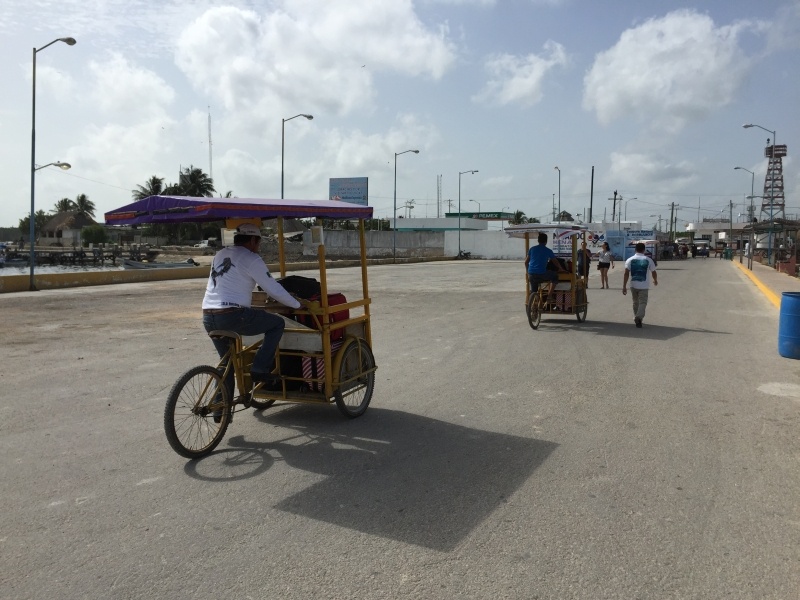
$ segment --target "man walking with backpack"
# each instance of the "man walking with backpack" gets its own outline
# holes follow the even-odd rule
[[[656,267],[652,259],[645,255],[645,244],[640,242],[635,245],[636,254],[626,260],[622,290],[623,295],[627,295],[627,285],[630,279],[635,324],[637,328],[641,328],[647,305],[649,289],[648,273],[652,273],[653,284],[658,286]]]

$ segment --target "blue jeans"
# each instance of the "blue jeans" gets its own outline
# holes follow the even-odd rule
[[[264,334],[264,341],[254,356],[251,372],[264,373],[270,373],[274,367],[275,354],[285,327],[284,321],[280,316],[258,309],[242,308],[228,313],[203,315],[203,325],[207,332],[215,330],[223,330],[232,331],[241,335],[250,336]],[[224,356],[229,348],[230,340],[223,338],[213,338],[212,341],[220,357]],[[224,383],[230,391],[233,387],[233,370]]]

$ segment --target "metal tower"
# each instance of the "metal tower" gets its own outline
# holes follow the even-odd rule
[[[785,219],[785,205],[784,184],[782,168],[782,158],[787,156],[787,145],[770,145],[768,137],[764,155],[769,159],[762,198],[761,213],[761,221],[772,221],[777,218]]]

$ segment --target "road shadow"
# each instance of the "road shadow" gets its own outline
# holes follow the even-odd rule
[[[263,442],[236,436],[229,439],[230,449],[218,451],[186,471],[190,476],[199,477],[200,463],[213,459],[217,470],[231,461],[252,466],[254,476],[262,473],[275,461],[282,460],[295,468],[324,475],[325,479],[279,502],[275,508],[294,514],[370,534],[441,551],[451,551],[477,526],[521,486],[558,445],[552,442],[471,428],[400,411],[371,408],[359,419],[343,419],[334,407],[284,406],[253,414],[274,429],[265,431],[264,438],[281,438],[276,441]],[[243,453],[251,453],[250,460],[243,457]],[[219,455],[228,455],[222,464]]]
[[[574,316],[570,319],[565,316],[553,318],[549,315],[543,317],[538,329],[534,334],[560,333],[568,331],[579,331],[585,333],[592,333],[599,336],[622,337],[666,341],[687,333],[701,333],[711,335],[730,335],[732,332],[692,328],[666,326],[654,324],[650,324],[645,320],[642,328],[637,328],[632,320],[626,323],[588,320],[582,323],[577,323]]]

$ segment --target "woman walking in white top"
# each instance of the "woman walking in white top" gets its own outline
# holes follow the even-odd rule
[[[613,269],[614,267],[614,260],[608,243],[604,242],[602,245],[601,250],[598,256],[598,269],[600,270],[601,278],[601,288],[609,289],[608,274],[609,267]]]

